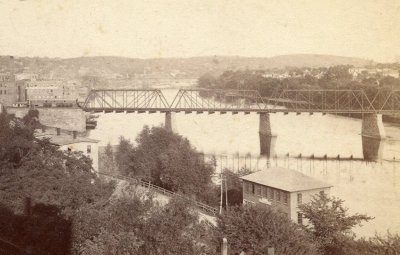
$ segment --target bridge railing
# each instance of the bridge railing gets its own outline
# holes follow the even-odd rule
[[[213,216],[216,216],[218,212],[218,209],[208,205],[187,197],[181,194],[174,192],[153,184],[140,178],[126,177],[128,176],[110,174],[104,173],[97,173],[97,174],[113,179],[120,180],[124,180],[136,185],[155,191],[164,195],[170,196],[173,197],[178,197],[188,201],[193,204],[202,211]]]

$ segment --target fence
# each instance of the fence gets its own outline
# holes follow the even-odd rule
[[[119,180],[124,180],[134,184],[157,192],[171,197],[178,197],[188,201],[193,204],[199,209],[205,213],[209,214],[213,216],[216,216],[218,212],[218,209],[208,205],[187,197],[181,194],[174,192],[153,184],[151,182],[145,181],[139,178],[127,177],[128,176],[119,175],[115,175],[103,173],[97,173],[100,175]]]

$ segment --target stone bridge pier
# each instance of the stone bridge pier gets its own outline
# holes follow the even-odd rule
[[[275,145],[277,136],[276,134],[272,132],[270,118],[270,114],[268,113],[260,113],[259,116],[259,126],[260,148],[260,154],[269,158],[275,154]]]
[[[174,112],[165,112],[165,128],[170,131],[173,132],[177,132],[176,125],[176,117]]]
[[[362,139],[363,155],[365,160],[372,161],[377,161],[382,158],[382,154],[384,142],[383,144],[382,140],[386,137],[381,114],[376,114],[371,113],[367,114],[363,114],[362,123]]]
[[[367,114],[363,114],[362,121],[362,131],[361,133],[363,137],[375,138],[376,139],[380,140],[385,138],[386,137],[384,128],[382,120],[382,114],[369,113]]]

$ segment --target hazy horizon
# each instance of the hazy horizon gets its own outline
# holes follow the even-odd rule
[[[101,0],[85,1],[36,0],[26,1],[10,1],[0,0],[0,55],[26,57],[70,58],[90,56],[104,56],[146,59],[163,58],[183,58],[212,56],[245,57],[270,57],[286,55],[310,54],[360,58],[382,62],[393,62],[400,53],[400,1],[392,0],[346,0],[323,1],[317,0],[289,0],[283,1],[239,0],[201,1],[196,0],[180,1],[175,0],[155,1],[118,0],[111,2],[105,2]]]

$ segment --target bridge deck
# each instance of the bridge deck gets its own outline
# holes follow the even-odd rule
[[[249,108],[245,109],[241,108],[81,108],[87,112],[102,112],[109,113],[113,112],[120,113],[124,112],[127,113],[154,113],[158,112],[163,113],[167,112],[171,112],[200,113],[222,113],[220,114],[229,113],[235,114],[240,113],[319,113],[342,114],[353,114],[372,113],[389,114],[398,113],[398,111],[388,110],[383,110],[379,111],[375,110],[357,110],[335,109],[270,109],[259,109]]]

